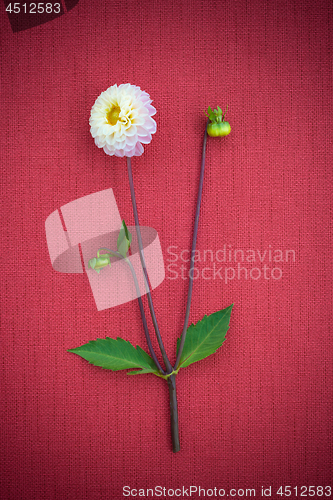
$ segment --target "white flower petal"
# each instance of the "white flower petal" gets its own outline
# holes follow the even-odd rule
[[[133,136],[137,134],[137,127],[134,125],[132,125],[132,126],[125,130],[124,133],[127,137]]]
[[[131,148],[137,143],[138,139],[137,134],[133,135],[135,136],[130,136],[126,137],[126,144]]]
[[[140,156],[144,151],[144,149],[141,143],[139,141],[136,145],[135,150],[135,156]]]
[[[131,157],[135,155],[135,146],[131,147],[127,146],[124,150],[124,152],[126,156]]]
[[[105,141],[106,139],[106,144],[110,146],[113,146],[115,144],[115,140],[114,135],[107,135]]]
[[[106,154],[113,155],[115,150],[115,148],[111,146],[107,145],[105,145],[104,148],[103,148],[106,153]]]
[[[105,141],[102,140],[102,137],[96,137],[95,139],[95,143],[98,148],[103,148],[105,144]]]
[[[109,124],[105,124],[102,128],[101,126],[102,130],[102,132],[105,136],[110,134],[111,130],[111,126]]]
[[[156,132],[156,121],[149,117],[145,122],[145,128],[152,134]]]
[[[144,125],[146,122],[147,118],[145,118],[139,115],[140,116],[135,117],[132,121],[133,124],[138,125]]]
[[[137,135],[140,136],[145,136],[147,133],[147,129],[145,127],[141,126],[137,126],[136,129],[137,127]],[[141,140],[140,138],[139,140]]]
[[[124,157],[125,153],[123,149],[115,149],[115,150],[114,154],[119,157]]]
[[[152,106],[149,104],[148,104],[145,106],[148,111],[150,117],[151,116],[152,116],[156,114],[156,109]]]
[[[117,141],[114,145],[116,149],[124,149],[126,145],[126,141],[125,140],[123,141]]]
[[[150,134],[148,132],[146,135],[142,136],[138,135],[138,138],[141,143],[145,144],[149,144],[151,142],[151,138],[152,139]]]

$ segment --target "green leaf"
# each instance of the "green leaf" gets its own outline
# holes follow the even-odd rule
[[[233,304],[232,305],[222,310],[207,316],[205,315],[203,319],[194,325],[193,323],[187,330],[184,346],[179,367],[186,367],[193,363],[203,359],[216,352],[217,349],[221,346],[225,339],[226,333],[229,328],[230,317]],[[177,353],[180,345],[180,338],[177,341]]]
[[[158,373],[158,371],[154,361],[153,360],[140,346],[135,347],[137,350],[141,355],[145,362],[149,368],[145,368],[141,370],[137,371],[132,371],[127,373],[128,375],[132,375],[148,373]]]
[[[107,337],[104,339],[98,339],[73,349],[68,349],[68,352],[72,352],[80,356],[88,361],[93,365],[114,371],[135,368],[141,368],[135,373],[150,373],[159,374],[158,370],[154,362],[150,356],[138,346],[135,348],[131,343],[120,338],[114,339]],[[133,375],[135,372],[131,372]]]
[[[132,235],[129,232],[126,225],[124,219],[122,222],[122,227],[119,234],[117,242],[117,248],[119,253],[125,258],[131,244],[132,239]]]

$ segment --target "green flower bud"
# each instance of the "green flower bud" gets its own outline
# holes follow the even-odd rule
[[[103,254],[97,258],[93,258],[89,260],[88,267],[89,268],[96,270],[97,273],[99,273],[102,268],[107,266],[110,265],[110,258],[109,254]]]
[[[218,105],[217,110],[215,108],[213,112],[210,106],[208,108],[208,114],[205,116],[209,117],[210,122],[207,127],[207,132],[209,136],[214,137],[221,137],[225,136],[229,134],[231,130],[230,123],[223,121],[228,108],[228,105],[225,113],[223,114],[221,109]]]

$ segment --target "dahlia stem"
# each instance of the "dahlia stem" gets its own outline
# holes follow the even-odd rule
[[[133,277],[137,295],[141,316],[145,334],[146,339],[150,353],[159,371],[164,375],[166,374],[159,362],[156,355],[152,345],[149,333],[148,327],[141,297],[140,289],[138,283],[135,271],[131,262],[126,256],[124,259],[123,255],[118,252],[103,247],[99,249],[98,253],[102,250],[112,254],[113,255],[126,261],[130,268]]]
[[[137,208],[134,187],[133,178],[131,166],[131,158],[127,157],[128,174],[132,201],[134,218],[136,227],[136,231],[138,240],[140,258],[145,280],[145,283],[149,307],[157,339],[167,371],[167,373],[172,373],[173,369],[171,364],[167,356],[160,333],[152,301],[149,285],[148,275],[144,258],[142,238],[140,228]]]
[[[171,427],[172,445],[174,454],[180,450],[179,432],[178,417],[178,410],[176,388],[176,378],[175,374],[174,374],[167,378],[168,383],[170,400],[170,407]]]
[[[201,169],[197,203],[193,235],[191,257],[191,262],[189,276],[189,285],[187,303],[183,330],[181,340],[175,365],[174,366],[174,370],[177,370],[181,357],[185,341],[188,324],[191,303],[193,284],[194,261],[199,219],[203,185],[204,178],[205,160],[206,151],[207,135],[207,128],[210,120],[208,119],[205,130],[203,142]]]

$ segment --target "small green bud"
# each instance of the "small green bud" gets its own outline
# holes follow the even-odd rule
[[[110,265],[110,258],[109,254],[104,254],[99,257],[90,259],[88,264],[88,268],[94,269],[97,273],[99,273],[101,269],[109,265]]]

